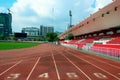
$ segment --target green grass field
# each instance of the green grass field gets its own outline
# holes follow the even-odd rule
[[[25,42],[27,43],[21,42],[0,42],[0,50],[6,50],[15,49],[26,48],[36,46],[40,44],[38,43],[29,43]]]

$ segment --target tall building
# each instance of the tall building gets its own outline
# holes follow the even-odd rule
[[[52,32],[54,32],[54,27],[46,26],[41,25],[40,28],[40,29],[39,33],[41,37],[45,37],[47,33]]]
[[[12,29],[11,25],[12,21],[12,17],[11,13],[0,13],[0,37],[4,37],[5,38],[10,37],[8,36],[12,33]]]
[[[38,36],[39,34],[39,28],[33,27],[25,27],[27,28],[22,28],[22,33],[27,33],[28,36]]]

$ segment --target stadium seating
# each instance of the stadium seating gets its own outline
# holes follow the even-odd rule
[[[79,44],[81,43],[75,45],[77,45],[77,48],[81,49],[86,45],[84,44]]]
[[[108,44],[120,44],[120,37],[116,37],[118,38],[111,38],[113,39],[109,41]]]
[[[85,39],[79,43],[83,44],[87,43],[91,43],[95,40],[93,39]]]
[[[70,44],[74,44],[79,40],[71,40],[67,43]]]
[[[103,43],[99,44],[97,43],[98,44],[94,43],[95,40],[91,38],[90,40],[90,38],[88,39],[74,40],[65,41],[61,41],[62,45],[68,46],[71,47],[80,49],[84,49],[86,47],[90,47],[88,49],[95,52],[100,52],[98,53],[103,54],[116,57],[120,57],[120,37],[116,37],[118,38],[113,38],[108,40],[108,41],[105,39],[101,39],[100,39],[96,41],[101,41],[102,40],[104,42],[105,40],[105,44]],[[92,45],[93,46],[90,45],[91,43]]]
[[[82,39],[82,40],[77,43],[76,42],[77,48],[81,49],[82,48],[88,43],[93,43],[94,39]]]
[[[76,48],[80,48],[81,49],[84,45],[85,47],[86,43],[93,43],[94,39],[83,39],[79,40],[73,40],[65,41],[61,41],[61,44],[67,46]]]

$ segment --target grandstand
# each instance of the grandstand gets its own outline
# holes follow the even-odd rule
[[[70,46],[68,47],[76,48],[84,50],[86,50],[94,52],[105,55],[112,57],[114,57],[118,59],[119,58],[120,60],[120,0],[114,0],[112,3],[99,10],[99,11],[89,16],[88,18],[81,22],[77,24],[71,28],[64,32],[57,37],[59,37],[61,41],[61,45]],[[68,33],[72,33],[74,36],[74,40],[67,40],[67,42],[65,42],[66,40],[64,39],[66,35],[67,36]]]

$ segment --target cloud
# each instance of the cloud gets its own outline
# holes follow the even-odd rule
[[[90,12],[89,14],[88,8],[92,6],[90,5],[92,5],[94,0],[88,0],[90,1],[86,0],[76,0],[75,4],[74,2],[73,13],[73,23],[76,24],[77,24],[89,16]]]
[[[98,11],[100,7],[101,8],[102,8],[107,5],[111,3],[113,1],[111,0],[94,0],[93,4],[86,10],[90,12],[90,13],[94,13]]]
[[[56,7],[57,9],[58,7],[56,6],[60,6],[56,3],[58,3],[57,0],[28,0],[30,1],[24,0],[17,0],[13,5],[11,8],[12,13],[13,17],[13,28],[14,30],[19,29],[23,27],[32,26],[36,26],[34,27],[38,26],[39,27],[40,25],[48,23],[48,25],[52,26],[50,25],[51,23],[52,22],[47,20],[52,20],[53,18],[53,8],[55,8],[56,10],[54,12],[54,16],[58,16],[59,15],[59,11],[57,11]]]
[[[72,12],[72,24],[76,25],[76,24],[89,16],[89,14],[93,13],[99,9],[97,8],[100,8],[111,2],[112,0],[80,0],[28,0],[17,0],[13,5],[11,8],[12,13],[13,17],[13,31],[19,31],[24,27],[39,27],[41,25],[50,26],[54,26],[56,32],[57,31],[62,31],[66,30],[67,25],[68,27],[69,21],[69,10],[73,11]]]

